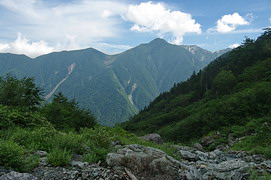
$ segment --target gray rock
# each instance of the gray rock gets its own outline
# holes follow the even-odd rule
[[[142,139],[148,141],[153,142],[159,144],[163,144],[163,141],[160,135],[155,133],[151,134],[148,134],[144,136],[141,137]]]
[[[1,176],[5,174],[10,172],[10,170],[7,170],[5,167],[1,166],[0,167],[0,176]]]
[[[200,151],[204,151],[203,147],[200,143],[196,143],[192,146],[194,147],[198,150]]]
[[[179,150],[179,152],[182,158],[190,161],[196,161],[198,158],[196,154],[189,152],[191,151]]]
[[[124,180],[125,178],[124,174],[126,174],[122,172],[118,172],[114,170],[98,166],[98,165],[94,164],[92,165],[86,165],[82,168],[76,167],[77,166],[70,168],[54,167],[44,166],[46,167],[41,166],[36,168],[33,170],[33,174],[39,179],[48,180],[71,179],[84,180],[101,180],[99,179],[106,180]]]
[[[70,163],[72,166],[82,168],[88,165],[88,163],[87,162],[75,161],[71,161]]]
[[[248,163],[245,162],[241,160],[237,159],[233,160],[231,160],[223,162],[214,166],[214,168],[216,171],[223,172],[228,172],[239,169],[244,168],[249,168]]]
[[[192,179],[199,174],[197,169],[185,165],[185,164],[178,161],[167,155],[161,150],[149,147],[145,147],[140,145],[127,145],[118,150],[116,153],[108,153],[106,160],[107,164],[115,169],[123,169],[127,168],[137,179],[146,180],[154,180],[158,179],[165,180],[182,179],[180,178]]]
[[[73,154],[72,159],[72,160],[77,161],[83,161],[83,156],[78,154]]]
[[[47,156],[48,153],[45,151],[37,151],[33,154],[40,156],[40,157],[44,157]]]
[[[220,150],[219,149],[215,149],[213,152],[214,153],[218,156],[220,156],[223,152]]]
[[[195,148],[186,146],[173,145],[171,146],[177,150],[175,151],[183,150],[193,152],[196,150]]]
[[[207,146],[213,143],[214,141],[214,137],[210,136],[206,136],[202,138],[200,142],[202,146],[206,147]]]
[[[209,154],[201,151],[195,151],[195,153],[199,159],[203,161],[207,161],[209,158]]]
[[[48,165],[48,158],[47,157],[43,157],[41,158],[40,159],[40,165],[44,166]]]
[[[5,174],[1,176],[0,175],[0,180],[38,180],[38,178],[30,174],[26,173],[20,173],[13,171],[12,172]]]

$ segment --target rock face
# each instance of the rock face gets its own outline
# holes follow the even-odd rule
[[[183,159],[182,161],[178,161],[167,155],[164,152],[157,149],[138,145],[129,145],[122,147],[115,153],[109,153],[106,160],[109,166],[116,170],[123,171],[127,168],[131,173],[132,175],[141,180],[151,180],[158,179],[173,180],[179,179],[194,180],[225,179],[239,180],[244,179],[248,179],[250,169],[254,169],[260,173],[264,171],[271,172],[270,161],[265,160],[262,156],[254,155],[249,155],[243,152],[223,152],[217,149],[211,152],[204,152],[200,151],[195,148],[180,146],[175,146],[177,152]]]
[[[199,176],[199,172],[195,168],[186,166],[185,164],[178,161],[167,155],[162,151],[154,148],[141,146],[142,145],[128,145],[121,148],[115,153],[108,153],[106,160],[109,166],[113,167],[115,170],[119,170],[124,171],[126,167],[137,179],[145,180],[157,180],[155,179],[166,180],[181,179],[187,177],[191,177],[191,179],[197,179]]]
[[[163,144],[163,141],[160,135],[155,133],[151,134],[148,134],[144,136],[141,137],[142,139],[148,141],[153,142],[159,144]]]

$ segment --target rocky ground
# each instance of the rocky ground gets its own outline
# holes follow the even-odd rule
[[[36,152],[40,157],[40,165],[30,173],[20,173],[3,169],[5,168],[0,168],[0,180],[20,179],[21,180],[33,180],[37,179],[48,180],[61,179],[92,180],[167,180],[175,180],[179,179],[192,180],[218,180],[222,179],[241,180],[249,179],[253,174],[260,179],[266,173],[271,173],[271,160],[266,159],[260,155],[250,155],[244,152],[230,151],[226,152],[219,149],[209,152],[205,152],[200,144],[195,144],[194,147],[187,147],[174,145],[176,153],[183,159],[179,161],[169,156],[161,150],[135,144],[122,146],[118,145],[117,151],[108,154],[106,160],[107,166],[103,167],[98,164],[91,164],[80,161],[80,157],[76,157],[71,161],[70,166],[64,167],[51,167],[46,161],[46,152],[40,151]],[[162,143],[160,139],[158,143]]]

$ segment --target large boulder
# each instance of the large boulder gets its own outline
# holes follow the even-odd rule
[[[115,153],[108,153],[106,160],[109,166],[113,167],[115,169],[123,171],[123,170],[128,169],[137,179],[144,180],[154,180],[158,179],[162,180],[189,179],[201,179],[198,171],[194,168],[178,161],[167,155],[161,150],[149,147],[145,147],[140,145],[135,144],[133,145],[128,145],[121,148]]]
[[[151,133],[153,134],[148,134],[144,136],[141,137],[142,139],[148,141],[153,142],[159,144],[163,144],[163,141],[160,135],[155,133]]]

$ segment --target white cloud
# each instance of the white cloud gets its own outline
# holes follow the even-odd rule
[[[223,33],[226,33],[234,31],[238,26],[247,25],[249,25],[249,22],[247,21],[241,16],[237,13],[232,13],[234,14],[230,14],[222,16],[222,18],[217,21],[217,24],[215,28],[212,28],[207,31],[211,32],[209,31],[215,31]]]
[[[8,53],[6,52],[17,54],[24,54],[28,56],[33,58],[38,56],[42,54],[46,54],[54,51],[56,49],[52,47],[49,47],[47,43],[43,41],[33,42],[29,42],[29,40],[24,37],[21,33],[18,33],[18,35],[17,39],[13,42],[4,44],[0,44],[0,52],[3,53]]]
[[[0,43],[0,53],[24,54],[32,58],[34,58],[44,54],[47,54],[53,52],[65,50],[71,50],[80,49],[79,43],[74,36],[67,35],[66,38],[65,42],[62,44],[57,44],[54,46],[50,46],[44,41],[42,41],[32,42],[19,32],[17,38],[14,42],[6,43]],[[97,48],[103,52],[110,54],[116,54],[132,48],[132,46],[119,44],[101,43],[94,43],[93,45]]]
[[[51,2],[44,0],[0,0],[0,7],[4,8],[8,11],[1,11],[1,24],[0,33],[13,38],[17,32],[21,32],[28,38],[36,42],[31,43],[21,37],[16,44],[18,44],[26,50],[25,54],[38,54],[37,50],[31,51],[26,49],[31,47],[35,49],[35,47],[41,46],[43,50],[38,51],[42,53],[50,50],[65,49],[82,48],[91,46],[98,42],[100,42],[107,38],[114,38],[120,36],[122,29],[121,23],[123,22],[120,15],[126,12],[128,5],[123,2],[120,2],[116,0],[79,0],[59,3]],[[9,48],[5,47],[1,50],[6,49],[14,50],[13,46]],[[7,44],[11,46],[11,42]],[[41,38],[45,41],[40,41]],[[17,47],[18,52],[19,47]]]
[[[271,18],[269,18],[269,22],[271,23]]]
[[[128,12],[124,15],[124,19],[132,22],[135,24],[131,28],[132,31],[145,32],[156,32],[160,36],[167,34],[171,34],[173,38],[173,43],[178,44],[182,43],[183,37],[186,33],[201,33],[201,25],[194,20],[190,14],[184,13],[180,11],[172,11],[166,8],[163,4],[159,3],[155,3],[151,2],[144,2],[137,5],[130,5],[128,8]]]
[[[232,49],[239,47],[241,45],[237,43],[235,44],[233,44],[228,47]]]
[[[117,54],[129,49],[133,48],[133,47],[128,45],[116,44],[102,43],[98,43],[96,46],[103,52],[107,53],[108,54]]]

